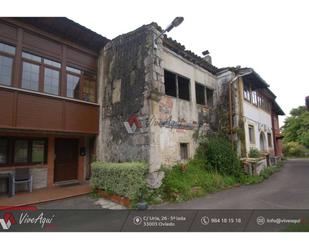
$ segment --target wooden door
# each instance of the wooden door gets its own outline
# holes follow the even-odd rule
[[[55,182],[73,180],[73,179],[77,179],[78,161],[78,139],[57,138],[55,141],[55,163],[54,180]]]

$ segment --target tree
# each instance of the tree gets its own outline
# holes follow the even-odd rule
[[[291,110],[290,115],[285,121],[282,132],[283,136],[284,136],[283,141],[285,144],[289,142],[296,142],[300,144],[306,146],[304,147],[309,148],[309,112],[306,108],[305,106],[300,106],[297,108],[295,108]]]

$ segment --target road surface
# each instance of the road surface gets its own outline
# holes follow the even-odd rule
[[[284,166],[279,172],[273,174],[270,178],[259,184],[251,185],[246,185],[229,189],[185,202],[181,203],[169,203],[153,206],[154,209],[309,209],[309,159],[293,159],[285,161]]]

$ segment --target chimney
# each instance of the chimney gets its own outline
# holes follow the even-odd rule
[[[210,64],[212,64],[212,59],[208,50],[207,50],[203,52],[202,51],[203,57],[204,55],[203,59]]]

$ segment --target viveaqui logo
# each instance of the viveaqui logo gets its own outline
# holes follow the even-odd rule
[[[9,213],[5,213],[3,217],[4,218],[0,218],[0,224],[3,230],[9,230],[12,225],[15,224],[16,224],[15,218],[14,218],[13,214]]]
[[[125,125],[126,131],[130,134],[136,133],[135,132],[138,127],[139,128],[141,129],[142,128],[142,124],[140,120],[137,116],[133,114],[134,115],[131,115],[127,122],[124,122],[124,127]]]

